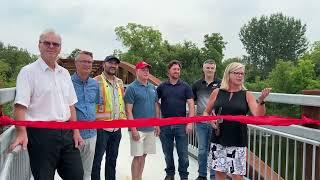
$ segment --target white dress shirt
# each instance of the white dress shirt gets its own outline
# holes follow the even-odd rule
[[[26,120],[35,121],[68,121],[71,115],[69,106],[73,105],[77,102],[77,98],[69,72],[64,68],[56,64],[55,69],[51,69],[40,57],[38,60],[22,68],[18,75],[16,85],[16,95],[15,99],[14,104],[19,104],[24,106],[27,108],[26,117],[25,115]]]

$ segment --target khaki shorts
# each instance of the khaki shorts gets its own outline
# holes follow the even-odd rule
[[[155,154],[156,152],[156,145],[154,131],[150,132],[144,132],[138,131],[140,135],[140,139],[137,141],[133,140],[132,136],[131,131],[129,131],[130,137],[130,146],[131,156],[142,156],[145,154]]]

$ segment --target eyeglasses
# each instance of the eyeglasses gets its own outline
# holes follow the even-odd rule
[[[48,48],[52,46],[52,47],[57,48],[61,46],[61,44],[56,42],[43,41],[39,41],[39,43],[41,43],[46,47]]]
[[[236,72],[232,71],[234,72],[229,72],[237,76],[241,76],[239,75],[243,76],[246,74],[243,72]]]

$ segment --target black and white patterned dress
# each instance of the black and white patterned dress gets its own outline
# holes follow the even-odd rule
[[[211,138],[210,152],[208,160],[208,167],[216,171],[228,173],[236,175],[246,175],[246,159],[248,139],[247,130],[247,125],[236,122],[226,121],[228,120],[223,120],[219,127],[220,131],[219,135],[216,135],[214,129]],[[248,104],[246,98],[246,91],[242,90],[237,92],[229,92],[220,88],[214,106],[215,110],[221,109],[221,115],[246,115],[249,110]]]

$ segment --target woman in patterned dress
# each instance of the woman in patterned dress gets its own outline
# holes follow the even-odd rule
[[[210,167],[216,171],[216,179],[219,180],[226,179],[227,172],[232,175],[232,179],[237,180],[243,179],[243,177],[246,173],[246,156],[248,140],[247,125],[235,122],[225,120],[223,121],[217,121],[215,120],[210,122],[214,131],[212,134],[210,150],[210,156],[212,160]],[[266,110],[264,103],[265,98],[269,95],[271,88],[267,88],[263,89],[260,96],[256,99],[251,92],[246,90],[244,84],[245,66],[237,61],[228,65],[225,70],[220,89],[215,89],[210,96],[208,103],[203,115],[207,116],[212,114],[231,115],[246,115],[250,109],[252,116],[260,116],[264,115]]]

